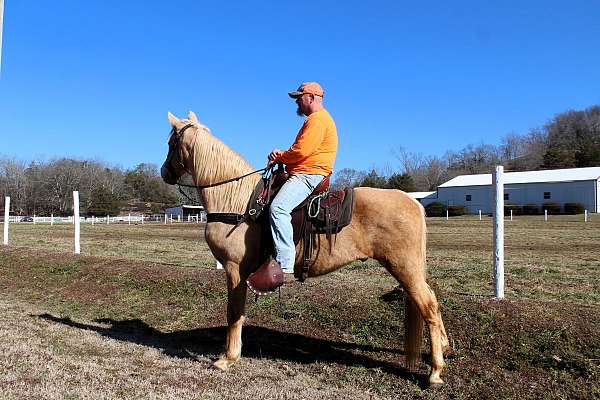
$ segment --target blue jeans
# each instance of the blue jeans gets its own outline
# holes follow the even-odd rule
[[[273,201],[270,207],[270,218],[272,235],[276,254],[276,259],[286,273],[293,273],[295,261],[295,246],[293,240],[293,230],[291,220],[291,211],[309,196],[314,190],[317,185],[323,180],[324,176],[316,174],[296,174],[291,176],[284,184]]]

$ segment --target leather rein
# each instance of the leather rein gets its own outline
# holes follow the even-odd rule
[[[218,182],[206,185],[193,185],[176,182],[180,193],[184,195],[189,201],[194,202],[186,193],[182,191],[181,187],[186,187],[200,189],[204,189],[218,186],[237,181],[254,174],[266,171],[270,167],[266,167],[261,169],[250,172],[241,176]],[[233,213],[207,213],[207,223],[214,222],[222,222],[227,224],[238,225],[242,223],[246,218],[243,214]],[[171,133],[168,145],[170,149],[169,158],[171,157],[171,151],[175,147],[179,151],[179,143],[185,131],[189,128],[194,126],[194,124],[188,123],[177,132],[175,127],[173,127]],[[182,162],[180,154],[179,153],[177,160],[184,171],[191,175],[191,174]],[[170,161],[168,162],[166,167],[172,175],[176,175]]]

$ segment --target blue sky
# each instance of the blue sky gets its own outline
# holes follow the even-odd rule
[[[220,138],[259,168],[272,148],[288,148],[302,122],[286,93],[305,81],[319,81],[325,89],[325,104],[336,120],[340,142],[336,168],[400,167],[391,150],[400,146],[412,151],[436,156],[475,143],[499,144],[500,138],[510,132],[524,133],[547,122],[556,113],[600,104],[600,1],[590,1],[415,2],[393,1],[298,2],[276,1],[237,2],[104,0],[5,0],[2,66],[0,78],[0,155],[26,160],[65,157],[96,159],[130,169],[141,162],[161,164],[166,154],[167,110],[181,117],[191,110]]]

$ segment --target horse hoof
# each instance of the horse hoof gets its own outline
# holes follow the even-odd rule
[[[223,372],[228,370],[229,366],[233,363],[232,362],[226,359],[219,359],[212,364],[213,368]]]
[[[444,384],[443,380],[439,378],[431,380],[430,378],[429,383],[429,388],[434,389],[442,387]]]

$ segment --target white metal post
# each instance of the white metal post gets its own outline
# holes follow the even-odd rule
[[[513,221],[513,211],[511,208],[510,213],[510,221]]]
[[[80,218],[79,211],[79,191],[73,191],[73,207],[74,213],[75,235],[75,254],[80,254],[80,223],[79,216]]]
[[[544,216],[546,223],[548,219],[548,211],[546,208],[544,211]]]
[[[36,223],[36,216],[34,213],[33,218],[33,225],[37,224]]]
[[[167,215],[165,212],[164,221],[165,226],[167,223]]]
[[[52,227],[54,223],[54,221],[53,212],[52,214],[51,212],[51,219],[50,221]]]
[[[108,226],[109,222],[109,215],[107,215],[106,219],[106,223]]]
[[[1,69],[2,49],[2,42],[3,24],[3,20],[4,4],[4,0],[0,0],[0,72],[1,74]]]
[[[3,243],[4,245],[8,245],[8,236],[9,232],[8,231],[10,207],[10,197],[6,196],[5,199],[5,205],[4,222]]]
[[[482,212],[483,211],[479,210],[479,219],[481,222],[482,218]]]
[[[129,212],[128,217],[128,225],[131,225],[131,215]]]
[[[94,218],[96,217],[92,216],[91,219],[91,225],[94,226],[94,221],[95,223]]]
[[[495,294],[496,298],[500,299],[504,298],[504,193],[503,170],[503,166],[496,166],[492,174],[493,180],[493,191],[495,199],[494,224],[493,228],[494,242],[494,272]]]
[[[198,213],[196,217],[196,222],[199,223],[200,221],[199,222],[200,217]]]
[[[446,219],[448,222],[449,218],[449,212],[447,208],[446,213]]]
[[[141,218],[141,223],[143,226],[144,222],[144,216],[142,213]]]
[[[584,222],[586,222],[587,224],[588,220],[588,211],[587,208],[584,212]]]

